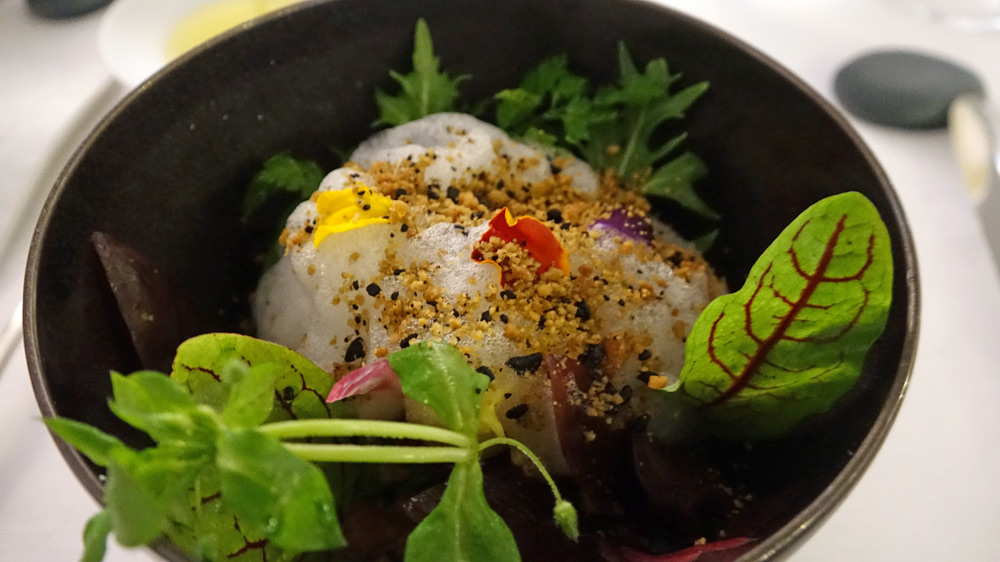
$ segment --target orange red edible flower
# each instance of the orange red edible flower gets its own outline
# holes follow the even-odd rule
[[[515,243],[525,249],[533,259],[539,263],[537,274],[541,274],[554,266],[565,274],[569,274],[569,262],[567,252],[553,232],[539,220],[529,216],[523,216],[515,219],[508,209],[505,207],[496,213],[489,223],[489,227],[480,239],[480,243],[490,241],[494,236],[506,243]],[[505,282],[502,267],[496,261],[486,258],[477,247],[472,254],[472,260],[481,263],[492,263],[500,269],[502,274],[501,283]]]

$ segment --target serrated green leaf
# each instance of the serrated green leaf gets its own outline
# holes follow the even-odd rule
[[[562,107],[548,111],[542,116],[547,119],[560,121],[564,132],[564,139],[569,145],[577,146],[590,140],[590,132],[593,128],[602,124],[611,122],[618,116],[614,111],[598,109],[589,99],[578,97],[573,97]]]
[[[106,550],[107,540],[111,530],[111,520],[106,510],[102,510],[90,518],[87,522],[83,533],[84,551],[80,562],[100,562],[104,557]]]
[[[644,195],[668,198],[673,200],[682,206],[707,218],[716,219],[720,216],[701,199],[694,189],[694,183],[707,175],[708,170],[702,160],[692,153],[686,152],[657,169],[642,185],[641,191]]]
[[[439,72],[439,59],[434,55],[432,40],[428,26],[423,19],[419,19],[416,24],[414,38],[414,49],[412,58],[413,72],[405,75],[391,70],[390,75],[398,82],[402,90],[399,95],[393,96],[381,91],[376,91],[376,103],[380,112],[380,116],[376,124],[394,126],[419,119],[430,114],[454,110],[458,94],[458,85],[464,77],[451,78],[445,73]]]
[[[473,440],[478,432],[482,392],[488,387],[490,380],[487,376],[475,371],[455,347],[437,342],[420,342],[389,355],[389,364],[399,377],[403,392],[408,397],[431,408],[441,419],[448,429],[470,436]]]
[[[713,247],[717,240],[720,232],[719,229],[714,229],[709,232],[699,237],[692,240],[691,241],[696,251],[702,254],[706,253]]]
[[[524,142],[551,147],[556,147],[558,140],[556,136],[536,127],[529,127],[524,133],[521,138]]]
[[[450,477],[440,502],[409,536],[406,544],[405,557],[406,562],[515,562],[521,559],[512,533],[500,517],[488,505],[483,490],[483,475],[477,460],[471,463],[456,465]]]
[[[64,418],[47,418],[43,420],[50,430],[89,458],[96,464],[100,466],[108,466],[110,452],[120,447],[127,447],[118,439],[109,435],[90,425]]]
[[[286,151],[273,156],[266,161],[251,181],[243,201],[243,217],[245,221],[266,204],[280,194],[290,194],[295,202],[307,199],[319,186],[325,174],[316,162],[304,159],[297,159]]]
[[[221,374],[229,362],[235,359],[250,367],[267,364],[275,365],[276,377],[273,387],[274,407],[268,421],[292,419],[343,417],[348,406],[342,403],[326,404],[325,398],[333,384],[332,377],[303,356],[283,346],[239,334],[214,333],[195,337],[184,342],[179,348],[172,367],[171,377],[188,387],[197,402],[219,411],[224,409],[229,398],[230,387],[223,382]]]
[[[556,93],[561,96],[570,96],[576,94],[583,94],[586,80],[570,71],[568,65],[568,56],[564,53],[543,59],[533,68],[526,73],[522,79],[521,88],[529,92],[540,95]]]
[[[295,457],[276,440],[254,431],[224,432],[217,443],[217,462],[223,499],[243,521],[251,522],[262,530],[269,539],[282,548],[298,552],[336,548],[346,544],[337,520],[333,495],[322,472],[314,465]]]
[[[769,438],[781,435],[805,417],[825,411],[855,384],[869,348],[885,327],[891,302],[893,273],[888,233],[874,206],[859,193],[845,193],[824,199],[809,208],[785,229],[754,265],[742,290],[716,299],[699,316],[686,343],[685,365],[675,389],[696,403],[719,435],[738,438]]]
[[[612,170],[626,187],[675,199],[685,207],[707,218],[717,218],[717,214],[694,193],[692,183],[704,175],[705,167],[691,152],[665,163],[665,159],[683,144],[688,135],[679,132],[665,141],[659,141],[667,122],[684,117],[687,110],[709,88],[707,83],[698,83],[674,93],[669,92],[681,75],[670,73],[665,59],[654,59],[640,72],[624,44],[618,43],[619,78],[617,84],[605,86],[592,95],[586,79],[570,71],[567,55],[558,55],[544,60],[527,73],[517,89],[501,91],[497,96],[497,124],[513,135],[545,145],[567,147],[597,170]]]
[[[494,95],[495,99],[499,101],[496,111],[497,125],[505,130],[514,131],[521,128],[522,123],[526,122],[542,101],[542,96],[524,89],[523,88],[503,90]]]

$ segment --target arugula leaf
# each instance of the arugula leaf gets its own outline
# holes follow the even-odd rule
[[[376,125],[394,126],[416,120],[431,114],[453,110],[458,96],[457,86],[466,77],[449,78],[448,75],[439,71],[439,59],[434,55],[431,37],[427,23],[422,19],[418,19],[414,37],[413,72],[405,75],[395,71],[390,71],[390,75],[400,84],[402,90],[399,95],[392,96],[381,90],[376,90],[376,102],[380,112]]]
[[[436,562],[444,560],[451,562],[496,562],[519,561],[520,557],[513,535],[501,518],[488,506],[483,489],[483,477],[477,456],[473,462],[458,464],[453,471],[439,504],[417,527],[410,535],[406,543],[405,562]]]
[[[595,112],[591,101],[585,97],[588,89],[587,79],[570,71],[568,65],[568,55],[562,54],[545,59],[525,75],[519,88],[500,91],[494,97],[499,101],[496,112],[498,126],[516,135],[530,137],[529,131],[543,132],[547,122],[561,123],[568,141],[572,144],[587,139],[590,125],[614,117],[611,112]]]
[[[886,324],[891,300],[893,271],[888,233],[871,201],[853,191],[824,199],[807,209],[784,230],[754,265],[742,290],[713,300],[697,319],[686,344],[686,360],[678,382],[672,388],[698,404],[718,435],[740,438],[771,438],[781,435],[805,417],[825,411],[857,382],[866,353]]]
[[[325,175],[321,167],[314,161],[294,158],[287,152],[282,152],[271,157],[264,163],[262,168],[252,179],[243,200],[243,219],[247,220],[266,204],[281,194],[291,195],[296,203],[308,199],[319,186]]]
[[[217,466],[219,470],[222,496],[241,519],[250,521],[264,530],[265,534],[280,547],[294,551],[322,550],[340,547],[346,544],[337,519],[334,499],[323,473],[314,465],[294,456],[276,440],[254,431],[227,432],[218,439]]]
[[[343,417],[349,407],[341,403],[327,404],[325,398],[333,384],[332,377],[308,359],[286,347],[240,334],[214,333],[191,338],[180,345],[172,367],[171,378],[187,386],[197,403],[206,405],[221,412],[229,399],[230,389],[221,375],[233,359],[251,367],[272,363],[277,374],[272,390],[275,407],[267,420]]]
[[[701,159],[691,152],[685,152],[657,169],[645,182],[641,188],[643,195],[663,197],[672,199],[682,206],[707,218],[718,219],[719,215],[700,198],[694,189],[694,183],[706,176],[708,172],[707,167]]]
[[[672,94],[668,91],[680,79],[680,74],[670,74],[665,59],[652,59],[640,73],[623,43],[618,44],[619,81],[616,85],[604,87],[591,95],[587,79],[569,70],[567,55],[558,55],[544,60],[526,74],[519,87],[497,93],[496,123],[504,130],[527,141],[549,146],[557,145],[570,149],[596,169],[611,170],[625,185],[648,195],[673,199],[686,208],[707,218],[717,219],[718,215],[699,198],[692,185],[708,172],[702,161],[689,152],[663,163],[688,138],[684,132],[662,142],[655,141],[668,121],[683,118],[687,110],[707,89],[707,83],[695,84]]]
[[[463,355],[453,346],[435,342],[422,342],[388,355],[389,364],[399,377],[403,392],[409,397],[431,408],[441,419],[447,428],[470,437],[474,441],[479,425],[482,392],[488,387],[490,380],[486,375],[476,372],[466,361]]]
[[[642,191],[656,164],[678,147],[685,137],[681,134],[656,146],[653,142],[654,136],[667,121],[682,118],[687,110],[708,88],[708,83],[704,82],[690,86],[674,94],[669,94],[669,89],[681,75],[670,75],[665,59],[656,59],[649,62],[643,73],[639,72],[623,43],[618,43],[619,86],[602,89],[596,96],[597,106],[616,108],[621,112],[619,118],[595,130],[590,142],[582,151],[586,160],[595,166],[613,170],[623,182]]]
[[[106,551],[106,546],[108,537],[111,531],[111,520],[107,510],[102,510],[88,520],[85,527],[83,535],[84,539],[84,552],[81,558],[81,562],[100,562],[103,558]]]

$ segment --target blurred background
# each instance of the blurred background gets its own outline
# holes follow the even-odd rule
[[[821,562],[908,560],[1000,561],[1000,543],[993,537],[1000,526],[1000,409],[1000,278],[996,258],[1000,244],[1000,206],[996,198],[997,126],[1000,121],[1000,0],[659,0],[664,4],[702,19],[738,37],[784,65],[839,108],[856,112],[847,117],[883,165],[899,194],[916,240],[922,290],[921,334],[912,382],[898,420],[875,462],[845,503],[792,560]],[[294,0],[93,0],[0,0],[0,281],[0,321],[5,321],[19,303],[29,237],[45,195],[76,147],[116,102],[177,54],[214,32]],[[97,506],[71,474],[40,422],[19,345],[0,377],[0,560],[35,561],[75,560],[80,554],[80,530]],[[887,49],[933,57],[930,64],[895,73],[868,57],[841,73],[850,62]],[[124,562],[152,561],[152,553],[112,548],[105,560]],[[959,94],[967,94],[958,105],[950,104]]]

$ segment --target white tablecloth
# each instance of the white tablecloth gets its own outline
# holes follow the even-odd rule
[[[1000,282],[976,216],[964,190],[945,132],[899,132],[853,121],[896,185],[915,236],[923,291],[921,338],[912,384],[898,420],[875,463],[840,509],[793,559],[821,562],[907,560],[985,562],[1000,561],[1000,408]],[[18,233],[17,209],[50,183],[83,132],[124,92],[114,86],[97,56],[96,37],[100,13],[67,22],[41,21],[29,15],[23,0],[0,0],[0,236]],[[823,95],[832,99],[832,75],[845,60],[871,48],[908,47],[946,55],[977,70],[995,95],[1000,91],[1000,35],[965,33],[916,19],[877,0],[674,0],[667,3],[709,21],[752,44],[796,72]],[[0,559],[21,562],[74,560],[80,553],[80,529],[97,506],[74,479],[41,425],[21,353],[0,377]],[[0,273],[0,317],[4,320],[19,298],[26,240]],[[149,552],[112,548],[106,560],[124,562],[156,559]]]

